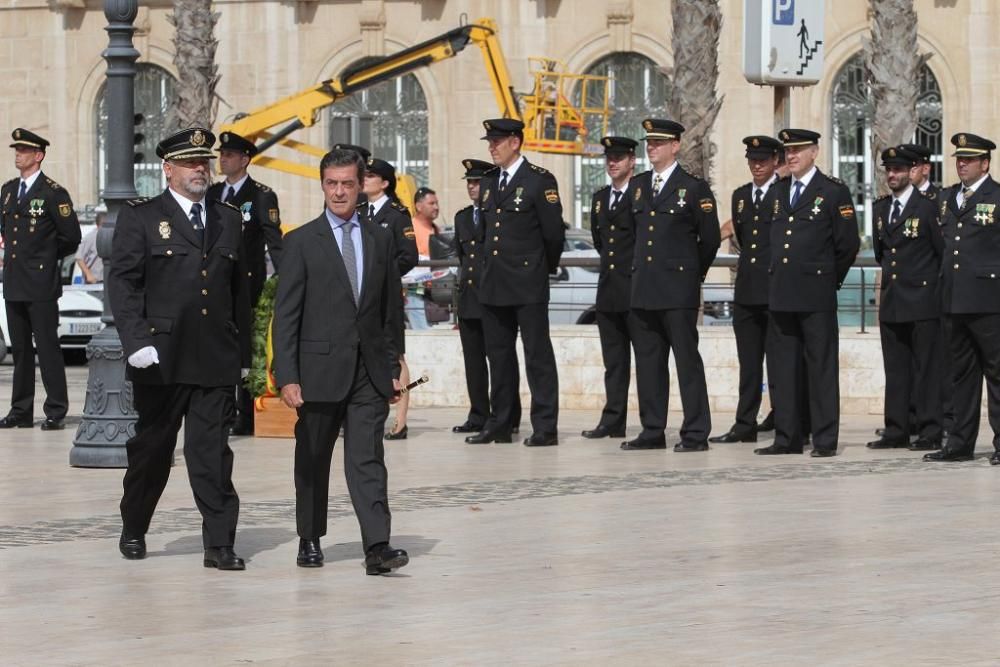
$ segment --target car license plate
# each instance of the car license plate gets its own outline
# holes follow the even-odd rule
[[[70,334],[93,334],[99,332],[102,328],[102,323],[70,323]]]

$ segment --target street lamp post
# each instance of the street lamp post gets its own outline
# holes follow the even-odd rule
[[[104,12],[108,21],[109,47],[101,54],[107,62],[106,85],[106,106],[108,115],[106,147],[108,177],[103,196],[109,214],[98,233],[97,250],[104,263],[106,276],[110,268],[112,241],[117,214],[124,202],[137,197],[134,181],[134,81],[136,74],[135,63],[140,54],[133,46],[134,21],[138,10],[138,0],[104,0]],[[70,454],[70,465],[80,467],[119,468],[127,466],[125,443],[135,432],[136,413],[133,404],[131,383],[126,380],[124,352],[105,291],[103,318],[106,328],[93,337],[87,348],[89,371],[83,418],[75,436]]]

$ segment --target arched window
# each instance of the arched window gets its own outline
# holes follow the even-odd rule
[[[418,186],[430,184],[428,142],[428,108],[425,94],[415,75],[409,74],[376,85],[346,97],[331,107],[330,117],[329,144],[349,143],[368,147],[374,156],[391,162],[399,172],[408,174],[414,178]]]
[[[643,134],[641,127],[642,120],[649,117],[665,117],[666,112],[665,103],[670,80],[650,58],[634,52],[618,52],[602,58],[589,68],[585,74],[609,77],[609,108],[613,110],[608,123],[608,134],[639,139]],[[592,193],[608,183],[602,156],[592,157],[578,157],[575,162],[574,179],[576,185],[574,194],[575,208],[574,220],[580,221],[583,227],[589,227],[589,212]],[[640,143],[637,149],[636,173],[648,168],[648,162],[645,156],[644,145]],[[593,141],[597,142],[600,137],[595,130]]]
[[[858,214],[859,232],[864,236],[871,236],[871,223],[869,213],[875,194],[875,170],[877,163],[871,154],[871,128],[874,112],[862,54],[857,54],[842,67],[836,78],[832,93],[833,159],[833,174],[845,182],[851,190]],[[933,150],[931,180],[940,184],[942,177],[943,144],[942,129],[943,106],[939,85],[930,68],[924,65],[920,74],[917,108],[918,119],[916,131],[912,141],[929,147]]]
[[[135,144],[135,165],[134,169],[136,190],[140,196],[154,196],[164,189],[166,185],[160,162],[155,153],[156,145],[164,135],[164,123],[168,106],[174,98],[175,80],[167,71],[155,65],[141,63],[137,65],[134,93],[135,114],[143,116],[141,122],[137,123],[136,133],[142,137]],[[103,192],[107,178],[106,146],[107,130],[106,88],[102,87],[98,97],[96,112],[98,169],[96,170],[98,193]]]

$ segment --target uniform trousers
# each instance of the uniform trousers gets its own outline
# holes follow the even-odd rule
[[[907,441],[914,425],[920,437],[933,440],[941,440],[943,412],[941,390],[941,371],[942,365],[940,319],[893,323],[880,321],[880,330],[885,376],[885,398],[884,402],[885,440]],[[916,424],[911,424],[910,405],[915,407]]]
[[[954,424],[949,434],[946,448],[950,451],[970,454],[974,452],[980,425],[983,378],[990,385],[1000,386],[1000,314],[983,314],[946,315],[948,320],[954,392],[953,396]],[[1000,402],[988,401],[990,424],[994,431],[994,444],[1000,427]]]
[[[632,344],[631,321],[628,311],[614,312],[597,310],[596,317],[604,367],[604,381],[606,400],[601,416],[599,424],[613,431],[625,430],[627,415],[628,392],[631,378]]]
[[[466,420],[471,426],[482,429],[491,415],[489,388],[489,374],[485,338],[482,319],[459,317],[459,332],[462,346],[467,388],[470,401],[470,409]],[[512,429],[519,427],[521,415],[520,395],[516,388],[519,384],[519,372],[515,353],[514,369],[517,376],[515,380],[514,406],[511,424]]]
[[[133,536],[145,535],[160,497],[166,485],[182,419],[184,424],[184,454],[194,499],[203,519],[202,528],[204,547],[233,546],[239,510],[239,498],[232,483],[233,453],[228,444],[228,429],[233,400],[232,386],[208,387],[186,384],[156,385],[133,383],[134,402],[137,413],[136,434],[126,442],[128,465],[123,482],[124,492],[120,507],[125,531]]]
[[[762,398],[763,372],[765,357],[768,365],[768,379],[773,378],[774,373],[771,364],[773,355],[769,347],[773,337],[768,335],[772,325],[767,305],[749,305],[734,303],[733,325],[739,365],[739,395],[733,432],[742,436],[755,432]]]
[[[42,301],[9,301],[5,303],[14,367],[10,416],[27,420],[33,417],[35,391],[35,358],[36,350],[46,397],[43,408],[46,417],[63,420],[68,410],[68,394],[64,363],[58,336],[58,302],[54,300]]]

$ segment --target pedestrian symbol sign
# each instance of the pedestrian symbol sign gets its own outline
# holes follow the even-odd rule
[[[824,22],[825,0],[744,0],[744,76],[752,83],[779,85],[811,85],[821,78],[823,67]]]

